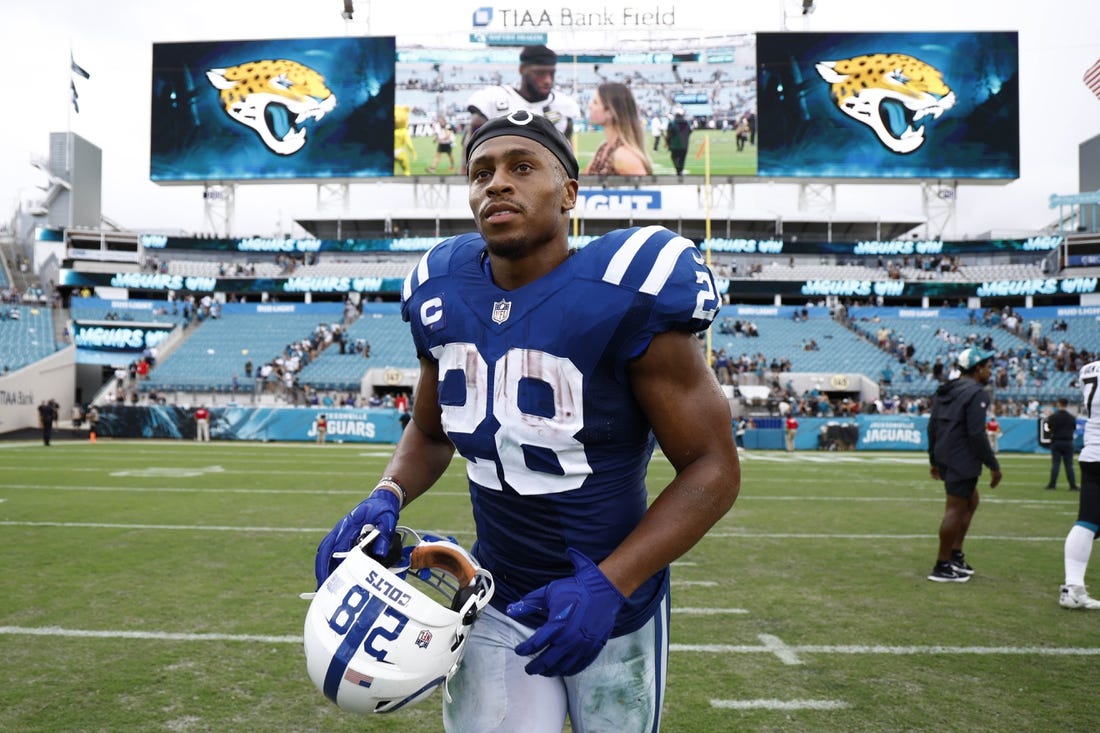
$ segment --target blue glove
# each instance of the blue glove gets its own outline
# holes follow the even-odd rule
[[[515,648],[517,655],[528,656],[543,651],[524,668],[529,675],[568,676],[581,672],[598,656],[611,634],[617,613],[626,599],[591,560],[571,547],[567,552],[577,573],[573,576],[556,580],[533,591],[507,607],[507,615],[517,620],[539,611],[547,612],[549,618],[534,634]]]
[[[339,552],[348,552],[360,538],[364,526],[373,525],[379,532],[379,536],[369,545],[370,554],[382,558],[387,556],[396,527],[400,506],[400,500],[393,492],[383,489],[375,491],[352,510],[323,538],[318,547],[315,559],[315,574],[319,588],[341,562],[343,558],[334,558],[333,554]]]

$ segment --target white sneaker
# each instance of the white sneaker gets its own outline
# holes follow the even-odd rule
[[[1088,595],[1084,586],[1078,585],[1062,585],[1060,589],[1059,605],[1064,608],[1073,609],[1100,610],[1100,600],[1093,599]]]

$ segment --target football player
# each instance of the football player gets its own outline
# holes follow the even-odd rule
[[[465,460],[477,537],[472,554],[493,576],[497,591],[475,626],[443,707],[446,731],[560,732],[567,717],[574,732],[658,730],[667,669],[670,563],[690,549],[731,507],[740,489],[740,471],[728,404],[695,334],[709,326],[720,306],[713,275],[693,243],[660,226],[613,231],[573,251],[566,237],[578,190],[578,163],[567,140],[542,116],[520,111],[489,121],[474,134],[467,155],[470,205],[479,231],[444,241],[425,254],[403,285],[403,316],[409,321],[421,368],[413,415],[376,489],[331,531],[318,548],[316,575],[320,585],[367,524],[383,529],[371,552],[384,556],[400,510],[428,490],[444,473],[456,449]],[[675,476],[650,503],[645,474],[656,443],[675,469]]]
[[[1100,529],[1100,397],[1097,393],[1097,385],[1100,380],[1100,360],[1085,365],[1080,372],[1080,383],[1083,389],[1084,413],[1087,418],[1084,433],[1084,446],[1079,457],[1081,481],[1077,519],[1069,531],[1064,544],[1064,557],[1065,583],[1060,587],[1059,602],[1063,608],[1093,610],[1100,610],[1100,601],[1089,596],[1085,584],[1085,576],[1089,562],[1093,544]]]
[[[581,115],[580,105],[570,96],[555,89],[557,54],[545,45],[523,46],[519,59],[520,84],[518,88],[502,84],[487,86],[476,90],[470,97],[466,105],[471,117],[465,140],[466,159],[468,159],[469,145],[477,130],[490,119],[505,116],[515,111],[524,109],[547,117],[567,139],[571,140],[573,135],[573,120]]]

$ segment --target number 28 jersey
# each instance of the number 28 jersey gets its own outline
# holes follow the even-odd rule
[[[655,334],[671,330],[698,332],[710,326],[720,306],[714,278],[695,245],[661,226],[616,230],[590,242],[541,279],[507,292],[493,283],[484,242],[478,234],[466,234],[442,242],[426,253],[404,283],[401,312],[410,325],[418,355],[438,363],[438,396],[445,433],[465,459],[477,536],[474,552],[481,564],[492,572],[498,588],[491,603],[501,610],[533,589],[574,572],[564,550],[571,546],[599,563],[636,527],[647,508],[646,473],[654,442],[650,426],[633,396],[627,377],[627,363],[643,354]],[[648,620],[667,580],[667,567],[637,590],[617,617],[615,635],[631,632]]]

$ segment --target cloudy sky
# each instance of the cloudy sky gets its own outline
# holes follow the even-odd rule
[[[394,34],[400,43],[466,38],[473,12],[487,1],[421,0],[413,4],[357,0],[354,21],[342,20],[343,0],[191,0],[187,2],[115,0],[5,0],[0,35],[0,57],[8,76],[8,101],[0,130],[0,205],[4,222],[20,201],[40,195],[36,185],[43,183],[30,161],[47,155],[49,133],[70,129],[103,149],[104,214],[129,229],[213,231],[205,219],[201,187],[162,187],[149,182],[149,123],[152,44],[157,42]],[[957,216],[943,233],[949,238],[1038,229],[1053,221],[1057,212],[1048,207],[1049,196],[1078,191],[1077,151],[1080,143],[1100,134],[1100,100],[1081,82],[1085,70],[1100,58],[1100,1],[1060,0],[1040,4],[1023,0],[923,0],[910,6],[873,0],[817,0],[816,12],[804,18],[798,11],[800,0],[747,0],[715,6],[710,0],[682,0],[678,3],[612,0],[601,7],[675,8],[677,30],[762,31],[945,31],[970,30],[1019,31],[1021,79],[1021,178],[1008,185],[959,187]],[[295,218],[316,216],[319,204],[315,185],[254,185],[238,187],[234,235],[303,234],[292,225]],[[838,187],[837,210],[871,216],[885,209],[919,217],[923,203],[917,185],[851,186]],[[792,212],[797,208],[797,190],[790,185],[738,185],[732,210]],[[348,216],[365,215],[379,205],[400,209],[413,207],[411,187],[368,183],[353,186]],[[93,78],[78,80],[81,114],[73,114],[70,102],[69,51]],[[555,17],[564,6],[588,8],[588,4],[508,2],[507,8],[548,9]],[[464,195],[453,196],[452,207],[462,208]]]

